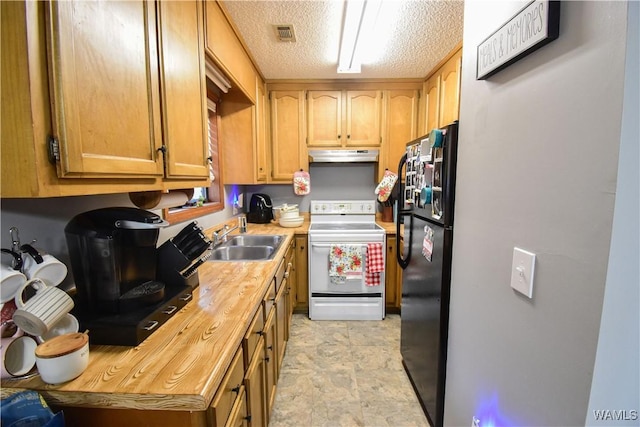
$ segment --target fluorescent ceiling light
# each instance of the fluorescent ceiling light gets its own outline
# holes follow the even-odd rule
[[[346,8],[343,26],[338,68],[338,73],[361,73],[361,67],[362,57],[366,52],[363,50],[374,48],[366,42],[372,39],[375,26],[382,1],[380,0],[346,0]]]

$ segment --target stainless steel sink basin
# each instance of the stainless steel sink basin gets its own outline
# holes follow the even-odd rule
[[[272,258],[276,251],[273,246],[221,246],[213,250],[209,260],[214,261],[244,261],[267,260]]]
[[[227,241],[221,244],[212,250],[211,256],[209,258],[210,261],[259,261],[272,259],[277,250],[284,240],[285,235],[237,235],[235,236],[230,236]]]
[[[283,240],[285,236],[281,235],[237,235],[235,236],[230,236],[227,241],[220,246],[271,246],[277,249]]]

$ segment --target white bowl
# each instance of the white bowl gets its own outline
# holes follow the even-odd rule
[[[304,221],[304,217],[297,216],[299,217],[295,218],[281,218],[279,222],[282,227],[291,228],[293,228],[298,227],[302,225]]]
[[[298,208],[290,210],[285,211],[281,211],[280,215],[280,219],[290,220],[296,220],[300,217]]]

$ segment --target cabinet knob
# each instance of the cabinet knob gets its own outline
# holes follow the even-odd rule
[[[239,394],[240,389],[240,385],[237,386],[231,389],[231,391],[237,394],[238,392]]]
[[[213,159],[212,156],[207,157],[206,159],[208,163],[212,163]]]
[[[340,133],[337,137],[338,140],[341,139],[341,135]]]
[[[348,133],[347,138],[350,139],[350,134],[349,135]]]

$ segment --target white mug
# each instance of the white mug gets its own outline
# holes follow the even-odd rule
[[[15,299],[17,308],[13,316],[13,321],[23,330],[27,333],[36,336],[42,336],[74,307],[74,303],[72,299],[65,291],[53,286],[48,286],[41,279],[37,278],[27,282],[24,286],[33,286],[37,291],[35,295],[25,302],[22,299],[22,292],[19,292]]]
[[[41,260],[37,261],[34,257],[29,254],[24,256],[24,263],[22,267],[22,270],[27,277],[27,279],[42,279],[48,286],[58,286],[67,276],[67,266],[62,262],[52,255],[46,254],[41,254]]]
[[[20,328],[16,328],[15,333],[9,337],[2,338],[0,346],[2,360],[1,369],[1,378],[5,379],[26,374],[33,369],[36,363],[35,351],[37,344],[33,338],[24,335],[24,333]],[[13,326],[8,323],[1,326],[3,335],[6,331],[6,329]]]
[[[0,302],[4,303],[14,298],[18,290],[21,289],[24,284],[27,280],[26,276],[18,270],[15,270],[11,267],[1,263],[0,270],[0,275],[1,279],[0,286]]]
[[[66,265],[50,254],[41,254],[41,261],[39,262],[32,256],[30,254],[26,254],[23,258],[23,270],[28,280],[38,278],[43,280],[48,286],[57,286],[64,280],[67,274],[67,269]]]

